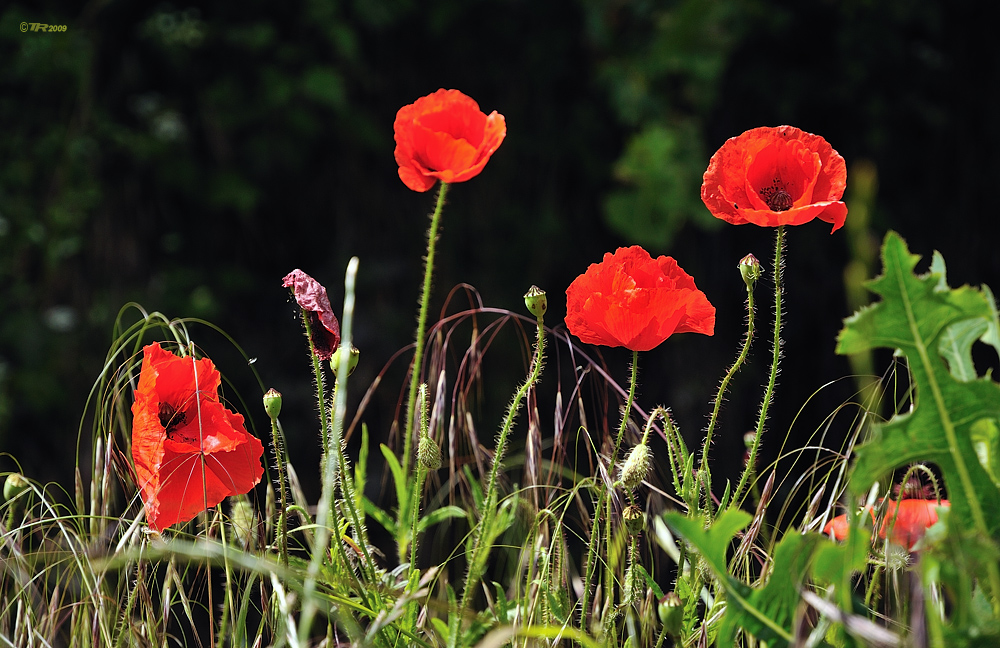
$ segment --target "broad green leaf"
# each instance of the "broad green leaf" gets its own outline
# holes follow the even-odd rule
[[[1000,488],[1000,450],[1000,430],[995,419],[982,419],[972,424],[970,434],[978,458],[981,464],[995,484]]]
[[[972,424],[982,419],[1000,419],[1000,387],[989,378],[974,376],[965,382],[953,375],[954,368],[963,363],[967,351],[964,338],[956,347],[959,355],[952,357],[952,372],[942,354],[950,327],[971,320],[986,322],[986,333],[994,320],[994,305],[985,292],[971,287],[949,288],[944,280],[944,260],[935,263],[937,271],[919,277],[912,272],[920,257],[910,254],[901,236],[891,231],[886,237],[882,248],[883,274],[866,285],[883,300],[861,310],[846,320],[838,340],[837,353],[848,354],[881,347],[900,350],[906,357],[916,391],[915,406],[910,412],[898,415],[875,431],[870,441],[858,447],[851,481],[859,491],[894,469],[915,462],[933,462],[941,468],[955,516],[975,528],[996,537],[1000,528],[1000,516],[985,514],[1000,510],[1000,492],[978,458],[971,433]]]
[[[419,519],[418,524],[418,532],[422,532],[428,528],[447,519],[458,518],[466,518],[468,514],[465,509],[457,506],[444,506],[428,513]]]
[[[749,523],[751,516],[746,512],[736,509],[729,509],[721,514],[709,529],[705,529],[701,520],[689,518],[679,513],[667,513],[665,519],[669,526],[699,552],[726,591],[727,597],[727,608],[718,631],[718,645],[732,645],[736,630],[740,628],[772,647],[787,646],[793,639],[791,628],[795,609],[799,602],[798,589],[805,580],[814,548],[821,537],[815,534],[802,535],[795,533],[787,533],[775,548],[772,578],[761,588],[752,588],[730,575],[725,555],[735,534]]]

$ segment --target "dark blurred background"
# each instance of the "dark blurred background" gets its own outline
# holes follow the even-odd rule
[[[771,267],[773,230],[725,225],[709,216],[698,195],[707,159],[727,139],[755,126],[790,124],[825,137],[848,161],[848,226],[834,234],[819,220],[788,231],[785,359],[763,459],[772,460],[782,437],[801,444],[856,388],[851,363],[832,352],[842,319],[868,298],[858,282],[879,271],[876,248],[886,229],[899,229],[916,254],[944,253],[952,285],[988,283],[1000,289],[994,194],[998,176],[998,56],[992,26],[975,0],[710,1],[550,0],[370,0],[216,3],[92,2],[9,2],[0,13],[0,449],[19,459],[29,477],[71,485],[78,426],[111,341],[112,322],[130,299],[172,317],[201,317],[216,323],[246,349],[263,381],[286,394],[284,422],[292,457],[309,489],[315,477],[316,431],[306,351],[281,277],[297,266],[327,285],[339,312],[347,260],[361,257],[355,339],[363,358],[353,381],[353,404],[394,353],[412,341],[426,229],[434,195],[409,192],[397,178],[391,125],[398,108],[441,87],[459,89],[507,118],[508,137],[479,177],[452,188],[445,212],[431,313],[440,313],[450,288],[464,281],[476,287],[486,305],[523,312],[521,296],[532,283],[550,291],[549,325],[562,322],[565,286],[605,253],[632,243],[677,258],[719,310],[716,336],[680,335],[642,357],[641,403],[670,405],[691,443],[697,442],[717,383],[739,348],[745,291],[736,265],[750,251]],[[717,453],[737,466],[768,370],[771,285],[759,285],[758,337],[750,363],[737,379],[720,425]],[[264,427],[256,379],[222,335],[194,326],[191,334],[250,404],[246,415]],[[477,425],[487,446],[525,366],[516,352],[489,373]],[[386,441],[403,380],[405,357],[395,362],[365,415],[374,441]],[[626,382],[628,352],[603,351],[612,375]],[[67,26],[64,33],[20,32],[21,21]],[[514,334],[499,337],[493,350],[517,346]],[[821,385],[844,378],[819,392],[794,423],[798,411]],[[541,403],[542,421],[551,421],[551,403]],[[835,425],[834,436],[847,434],[850,420]]]

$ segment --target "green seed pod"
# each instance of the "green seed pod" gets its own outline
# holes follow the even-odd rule
[[[351,343],[349,352],[344,345],[339,346],[330,359],[330,365],[335,377],[339,369],[341,360],[342,353],[349,353],[348,364],[348,377],[352,374],[356,367],[359,361],[360,351]]]
[[[634,504],[626,507],[623,512],[622,518],[624,524],[630,535],[635,536],[639,535],[643,531],[645,521],[644,514],[640,507]]]
[[[664,597],[659,600],[657,611],[660,619],[664,626],[664,630],[673,637],[678,637],[682,628],[683,618],[683,605],[677,594],[673,591],[667,593]]]
[[[621,469],[620,479],[624,486],[628,490],[633,490],[639,486],[648,474],[651,467],[651,453],[648,447],[645,443],[640,443],[631,450]]]
[[[440,449],[436,443],[428,436],[421,436],[419,442],[417,453],[418,463],[431,472],[438,469],[442,466]]]
[[[263,403],[265,411],[270,419],[273,420],[277,419],[280,413],[282,404],[282,394],[271,387],[263,396]]]
[[[545,291],[533,285],[524,296],[525,304],[530,313],[537,318],[541,318],[545,313],[547,309],[547,299]]]

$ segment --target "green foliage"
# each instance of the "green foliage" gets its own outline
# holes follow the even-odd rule
[[[920,257],[910,254],[901,236],[889,232],[882,247],[883,275],[867,284],[883,301],[865,308],[847,320],[838,340],[837,352],[846,354],[882,347],[900,351],[906,356],[916,394],[912,411],[901,414],[875,429],[871,439],[856,449],[857,460],[852,472],[852,481],[860,491],[894,469],[912,462],[933,462],[941,468],[956,518],[994,539],[1000,534],[1000,518],[984,513],[1000,509],[1000,491],[990,473],[992,460],[980,461],[976,438],[982,442],[982,427],[1000,418],[1000,387],[988,377],[978,377],[971,360],[971,344],[993,329],[996,314],[989,292],[965,286],[953,290],[946,285],[943,260],[939,260],[928,274],[917,276],[912,272]]]

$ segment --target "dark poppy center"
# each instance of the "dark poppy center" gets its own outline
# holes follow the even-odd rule
[[[785,189],[779,178],[775,178],[772,184],[760,190],[759,193],[762,199],[772,211],[780,212],[789,210],[793,205],[793,200],[791,196]]]
[[[186,415],[183,411],[179,411],[172,406],[166,403],[161,403],[158,413],[159,421],[164,428],[168,438],[173,438],[174,433],[178,427],[186,423]]]

